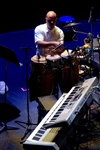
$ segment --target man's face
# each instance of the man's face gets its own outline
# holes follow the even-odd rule
[[[52,30],[54,27],[56,23],[57,19],[56,17],[46,17],[46,22],[49,29]]]

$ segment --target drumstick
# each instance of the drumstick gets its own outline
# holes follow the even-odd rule
[[[64,45],[62,44],[59,45],[52,50],[51,52],[55,51],[57,49],[62,46]]]

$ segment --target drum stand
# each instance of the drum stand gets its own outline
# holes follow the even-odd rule
[[[26,53],[26,82],[27,96],[27,122],[17,121],[14,122],[18,124],[21,126],[26,129],[25,133],[21,139],[22,140],[25,138],[28,133],[29,131],[30,133],[32,129],[29,129],[29,126],[34,125],[38,125],[36,124],[32,124],[29,117],[30,116],[29,113],[29,105],[28,92],[28,52],[29,48],[22,48],[20,49],[24,49]],[[26,127],[22,125],[21,124],[21,123],[24,124],[28,125],[26,126],[28,127]]]

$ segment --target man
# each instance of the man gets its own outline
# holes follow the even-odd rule
[[[49,95],[57,92],[52,92],[54,91],[53,88],[56,83],[55,78],[55,69],[59,69],[57,68],[59,67],[57,62],[57,66],[53,65],[50,63],[52,65],[47,65],[47,60],[45,64],[45,61],[49,55],[52,56],[56,56],[56,54],[60,54],[61,54],[64,49],[63,47],[64,41],[64,34],[62,30],[58,27],[56,26],[57,18],[57,14],[53,11],[48,11],[45,18],[46,22],[37,26],[34,31],[34,39],[36,46],[36,55],[31,58],[31,59],[33,63],[32,67],[33,66],[32,72],[30,78],[29,87],[30,85],[30,100],[31,102],[34,98],[35,99],[40,96],[44,96]],[[57,60],[61,56],[57,55]],[[36,63],[33,62],[38,62]],[[49,68],[51,69],[48,69]]]
[[[58,53],[61,53],[63,49],[64,39],[64,34],[62,30],[58,27],[56,25],[57,19],[57,15],[54,11],[51,11],[47,12],[45,19],[46,23],[39,25],[35,28],[34,33],[34,38],[36,46],[36,54],[41,54],[39,55],[47,56],[48,54],[52,54],[52,55],[56,54],[56,50],[58,50]]]

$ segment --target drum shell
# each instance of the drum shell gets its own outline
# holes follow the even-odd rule
[[[74,85],[78,82],[79,74],[78,60],[76,58],[75,60],[75,64],[69,66],[65,66],[60,70],[59,75],[59,82],[62,93],[66,92],[70,92],[69,91],[73,86],[76,86]]]
[[[61,55],[62,62],[63,66],[69,66],[74,64],[75,62],[75,57],[73,53],[72,55],[72,50],[67,50],[69,51],[65,50]]]
[[[48,69],[54,70],[59,69],[63,66],[62,65],[61,57],[58,55],[50,56],[49,54],[46,58]]]
[[[37,97],[49,95],[53,93],[54,86],[55,80],[55,74],[53,70],[47,69],[47,68],[46,64],[40,63],[39,64],[37,63],[35,64],[34,62],[30,62],[32,63],[31,67],[34,67],[31,70],[31,75],[30,73],[29,81],[30,101],[36,100],[37,98]]]
[[[39,73],[44,71],[45,72],[47,68],[47,62],[43,63],[45,62],[41,63],[31,61],[30,68],[31,66],[31,72],[35,72],[39,74]]]
[[[74,58],[70,56],[65,57],[67,58],[62,57],[62,60],[63,66],[69,66],[73,64],[74,62]]]
[[[47,60],[47,65],[48,69],[55,70],[55,69],[59,69],[63,66],[62,65],[61,59],[57,59],[59,60]]]

